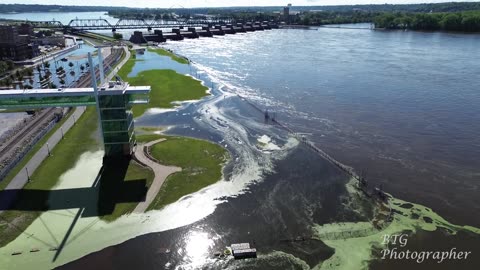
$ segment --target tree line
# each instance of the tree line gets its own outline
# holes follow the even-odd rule
[[[375,17],[373,21],[376,28],[395,29],[404,29],[419,30],[436,31],[438,30],[449,31],[476,32],[480,32],[480,11],[468,11],[466,12],[432,13],[385,13]]]
[[[135,8],[107,6],[80,6],[58,5],[22,4],[0,4],[0,13],[19,12],[57,12],[61,11],[68,12],[86,12],[101,11],[112,12],[112,14],[118,13],[139,12],[148,13],[152,12],[169,13],[173,12],[177,14],[187,13],[192,14],[225,14],[247,12],[262,12],[269,13],[282,10],[283,6],[266,6],[230,7],[208,8],[204,7],[194,8],[182,8],[178,6],[171,8]],[[480,10],[480,2],[450,2],[446,3],[403,4],[377,4],[355,5],[310,6],[294,6],[293,9],[297,11],[304,12],[311,10],[321,10],[327,12],[348,12],[354,10],[360,10],[368,12],[458,12],[472,10]]]

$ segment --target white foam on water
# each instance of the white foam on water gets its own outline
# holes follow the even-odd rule
[[[263,135],[256,140],[259,142],[258,146],[262,149],[268,151],[274,151],[282,149],[279,146],[272,142],[272,139],[266,135]]]
[[[161,114],[161,113],[177,111],[179,110],[179,107],[175,107],[177,108],[171,108],[167,109],[163,108],[150,108],[143,114],[146,115]]]

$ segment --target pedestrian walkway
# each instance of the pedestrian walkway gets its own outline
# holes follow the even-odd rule
[[[168,166],[162,165],[153,160],[146,155],[145,151],[154,144],[159,143],[166,139],[159,139],[145,144],[141,144],[137,146],[135,153],[135,157],[142,163],[146,165],[152,169],[155,175],[154,179],[147,193],[145,201],[139,203],[133,212],[139,213],[143,213],[153,201],[168,176],[183,169],[175,166]]]

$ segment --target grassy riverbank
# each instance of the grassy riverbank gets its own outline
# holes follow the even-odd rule
[[[173,60],[179,63],[184,64],[189,64],[189,62],[186,58],[182,57],[179,56],[165,49],[161,48],[156,48],[154,49],[149,47],[148,50],[149,52],[153,52],[158,54],[161,55],[170,57]]]
[[[97,120],[95,108],[88,108],[73,127],[65,134],[65,138],[62,140],[51,150],[52,156],[44,160],[40,166],[35,170],[31,176],[32,181],[25,185],[23,189],[38,190],[49,190],[57,183],[61,175],[69,169],[73,167],[80,154],[86,151],[98,150],[99,146],[93,136],[97,126]],[[15,239],[19,235],[41,214],[41,212],[31,211],[6,211],[0,215],[0,222],[3,224],[0,227],[0,247]],[[48,199],[48,194],[44,199]],[[43,144],[37,144],[38,147]]]
[[[85,37],[101,41],[105,41],[112,42],[116,41],[114,38],[106,35],[97,33],[89,32],[84,32],[82,33],[77,33],[77,35],[84,37]]]
[[[157,195],[157,196],[148,209],[160,209],[166,205],[175,202],[183,196],[193,193],[220,180],[222,176],[222,167],[229,156],[228,151],[216,144],[207,141],[182,137],[172,137],[166,136],[167,140],[152,146],[151,151],[152,156],[162,164],[181,167],[182,171],[169,176]]]
[[[151,85],[150,100],[149,104],[135,105],[132,110],[135,118],[141,116],[144,112],[150,108],[171,108],[175,106],[171,102],[178,101],[197,100],[207,95],[208,88],[200,83],[201,82],[192,78],[192,77],[180,74],[172,70],[149,70],[138,73],[137,76],[131,77],[127,77],[131,72],[136,61],[134,53],[131,57],[120,70],[118,74],[131,85]]]
[[[74,167],[75,163],[80,155],[85,152],[99,150],[101,147],[95,137],[95,133],[98,126],[97,114],[94,107],[89,107],[80,118],[75,126],[74,126],[65,134],[64,139],[59,142],[51,151],[52,156],[44,160],[31,176],[32,182],[28,183],[24,188],[29,189],[40,189],[44,190],[51,189],[58,181],[60,176],[69,169]]]
[[[98,117],[95,108],[89,107],[85,112],[77,121],[76,125],[71,128],[65,135],[64,139],[62,140],[51,150],[52,156],[44,160],[37,170],[34,171],[31,176],[32,181],[26,184],[24,189],[34,193],[30,194],[38,194],[35,198],[19,196],[16,205],[32,206],[39,205],[48,205],[49,192],[53,187],[59,183],[60,179],[63,174],[76,166],[80,156],[85,153],[97,151],[101,149],[101,145],[97,137]],[[101,180],[100,189],[100,200],[97,207],[100,212],[104,209],[106,204],[109,208],[113,202],[113,207],[110,212],[105,212],[100,218],[106,221],[112,221],[124,214],[131,212],[137,204],[136,202],[120,203],[116,203],[113,199],[116,195],[116,186],[108,183],[121,184],[127,181],[141,180],[145,182],[146,186],[149,186],[153,180],[153,173],[150,169],[142,167],[131,159],[128,163],[112,168],[106,168]],[[4,246],[26,230],[29,225],[38,217],[42,214],[42,211],[26,211],[9,210],[0,214],[0,247]],[[122,171],[121,175],[117,174]],[[40,146],[43,144],[36,144]]]

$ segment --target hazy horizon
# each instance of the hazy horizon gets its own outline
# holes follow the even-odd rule
[[[77,4],[71,4],[71,1],[61,0],[27,0],[23,1],[13,0],[6,0],[1,4],[27,4],[50,5],[81,6],[112,6],[119,7],[142,8],[159,8],[182,7],[186,8],[207,7],[228,7],[259,6],[283,6],[290,3],[294,6],[319,6],[350,5],[358,5],[373,4],[377,5],[386,4],[411,4],[434,3],[459,2],[480,2],[475,0],[456,1],[442,0],[438,1],[412,0],[392,0],[388,1],[382,0],[348,0],[344,1],[326,0],[295,0],[289,1],[261,0],[256,1],[250,0],[242,0],[236,1],[232,6],[231,1],[221,0],[188,0],[152,2],[148,0],[135,0],[137,1],[125,0],[108,1],[96,0],[84,0],[81,5]]]

